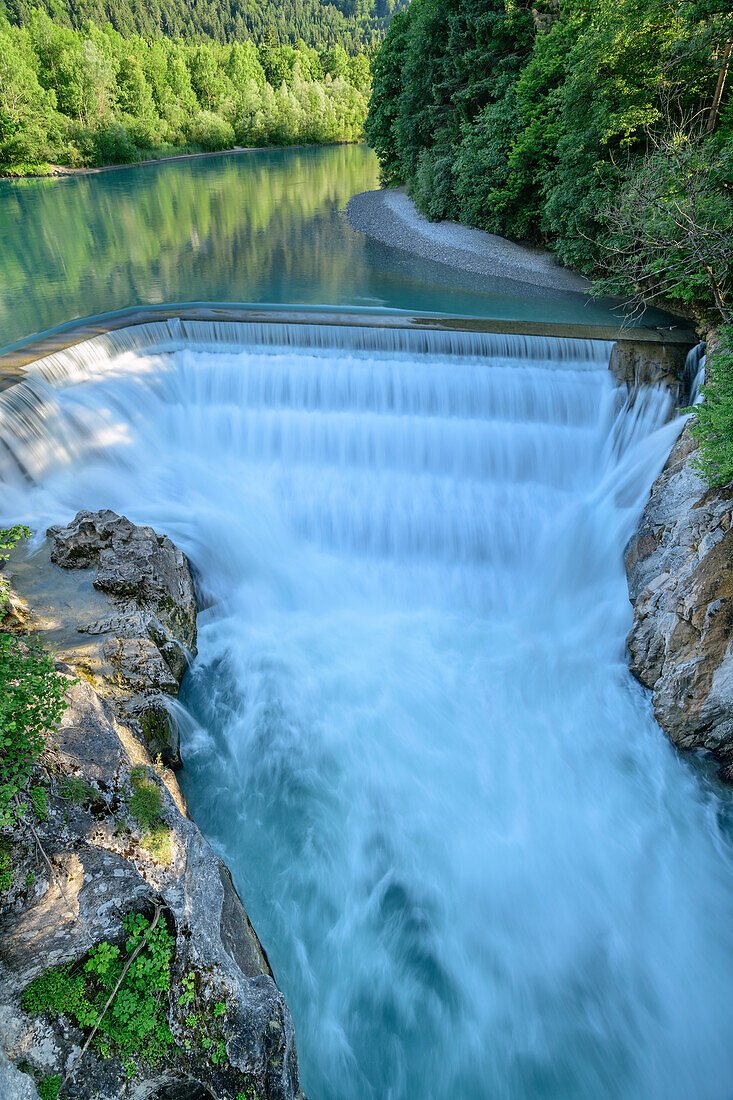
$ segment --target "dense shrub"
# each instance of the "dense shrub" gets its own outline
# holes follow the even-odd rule
[[[422,212],[431,220],[438,220],[448,217],[451,212],[451,204],[453,164],[451,156],[439,156],[428,150],[423,150],[419,157],[417,171],[408,183],[408,192]]]
[[[231,148],[234,143],[234,131],[231,125],[211,111],[200,111],[191,121],[187,134],[189,141],[196,145],[200,145],[204,150],[215,151]]]
[[[706,360],[706,382],[702,389],[705,400],[702,404],[695,406],[695,420],[690,432],[700,445],[695,461],[698,469],[710,486],[720,486],[733,483],[733,326],[725,326],[719,330],[719,342]]]
[[[92,154],[90,158],[95,164],[104,165],[133,163],[140,158],[140,153],[127,131],[119,122],[111,121],[110,123],[99,127],[92,135]]]
[[[733,83],[726,72],[733,38],[733,10],[726,0],[702,0],[682,5],[653,0],[540,0],[531,6],[502,0],[413,0],[406,13],[395,18],[373,64],[373,87],[365,133],[379,156],[385,183],[406,183],[418,207],[430,217],[446,216],[515,238],[545,239],[564,263],[595,273],[613,271],[615,292],[648,302],[656,295],[698,310],[712,305],[725,320],[731,308],[716,288],[726,282],[728,265],[723,238],[731,239],[733,191]],[[675,134],[690,154],[676,159],[663,150]],[[716,256],[711,277],[709,259],[713,243]]]

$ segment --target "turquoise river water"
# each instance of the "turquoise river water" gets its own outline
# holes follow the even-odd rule
[[[83,508],[109,507],[169,534],[194,563],[201,600],[199,649],[175,709],[182,729],[183,787],[194,816],[230,869],[294,1015],[304,1089],[311,1100],[728,1100],[733,1094],[731,1014],[733,879],[731,798],[704,764],[679,757],[654,722],[648,693],[627,672],[624,641],[631,620],[622,553],[679,427],[665,393],[648,390],[629,399],[607,371],[610,345],[603,342],[277,324],[223,325],[173,322],[67,351],[0,396],[0,522],[28,522],[39,534]],[[377,250],[347,228],[337,211],[350,194],[374,183],[374,165],[364,149],[334,149],[215,160],[10,189],[12,201],[50,220],[24,240],[14,225],[15,272],[2,293],[6,342],[85,313],[194,293],[201,298],[290,301],[437,309],[492,307],[585,319],[582,302],[507,298],[447,284],[448,273]]]
[[[342,211],[351,195],[378,187],[377,159],[365,145],[271,150],[179,161],[66,178],[0,182],[0,349],[71,321],[133,307],[197,302],[316,306],[333,308],[409,310],[484,317],[597,324],[618,323],[619,314],[585,295],[534,289],[509,280],[470,276],[383,245],[350,228]]]

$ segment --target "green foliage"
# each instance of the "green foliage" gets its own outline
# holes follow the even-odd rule
[[[225,1002],[216,1002],[212,1005],[202,996],[201,985],[194,972],[190,971],[182,980],[183,992],[177,1003],[185,1010],[184,1021],[188,1030],[188,1034],[184,1044],[187,1050],[200,1049],[216,1067],[225,1065],[227,1061],[226,1045],[224,1028],[227,1008]]]
[[[65,684],[55,672],[50,656],[38,646],[12,635],[0,633],[0,832],[14,827],[28,808],[30,800],[41,813],[45,813],[45,793],[36,786],[29,786],[36,761],[44,747],[47,733],[56,727],[66,706],[64,698]]]
[[[128,936],[123,947],[104,942],[93,948],[84,964],[71,964],[46,971],[32,982],[23,993],[23,1007],[31,1015],[67,1016],[85,1031],[99,1024],[94,1043],[104,1057],[115,1056],[122,1058],[133,1073],[137,1063],[157,1064],[164,1059],[175,1045],[165,1016],[166,996],[171,984],[170,969],[174,946],[173,938],[161,920],[151,931],[150,922],[140,914],[130,914],[122,921]],[[128,960],[147,934],[147,941],[125,975],[109,1008],[100,1021],[100,1015]]]
[[[137,825],[144,829],[151,829],[159,823],[163,802],[162,792],[158,783],[149,777],[146,768],[137,765],[131,772],[131,784],[133,788],[133,793],[129,802],[130,810]]]
[[[191,121],[188,131],[188,137],[190,141],[208,151],[224,150],[231,147],[234,143],[234,131],[230,123],[216,115],[213,111],[200,111]]]
[[[95,798],[96,792],[89,782],[80,776],[68,776],[63,781],[59,790],[60,797],[70,802],[74,805],[82,805],[87,802],[91,801]]]
[[[698,441],[699,449],[694,462],[701,475],[710,486],[721,486],[733,483],[733,326],[723,326],[719,332],[720,341],[708,356],[706,362],[706,381],[702,389],[704,402],[694,407],[695,421],[690,430],[693,437]]]
[[[723,316],[708,261],[697,248],[702,238],[730,236],[733,183],[733,81],[724,79],[728,45],[733,39],[733,9],[717,1],[680,5],[663,0],[542,0],[532,7],[509,0],[413,0],[407,12],[396,17],[373,63],[373,86],[365,133],[379,156],[385,183],[405,183],[417,206],[431,218],[449,217],[512,237],[548,241],[563,262],[594,273],[603,268],[614,249],[630,256],[632,238],[636,243],[636,270],[630,264],[614,290],[625,294],[646,291],[670,257],[680,279],[666,279],[666,299],[715,305]],[[659,153],[660,141],[695,130],[699,138],[675,167]],[[708,184],[693,193],[684,181],[685,174]],[[696,224],[692,236],[683,222],[691,216]],[[698,255],[694,272],[688,270],[691,255]],[[725,250],[715,238],[716,255]]]
[[[441,220],[449,215],[451,207],[453,164],[452,158],[448,156],[436,156],[432,151],[425,149],[420,154],[415,174],[408,183],[408,192],[418,206],[430,220]]]
[[[293,45],[268,41],[258,50],[251,40],[224,45],[212,41],[192,42],[145,38],[87,22],[77,31],[38,8],[14,8],[21,26],[10,25],[0,14],[0,174],[19,175],[47,170],[49,162],[75,167],[130,163],[152,157],[192,151],[219,151],[240,143],[258,145],[359,140],[362,136],[370,81],[369,57],[365,52],[350,58],[338,42],[320,52],[299,42]]]
[[[0,832],[8,831],[16,826],[31,805],[42,817],[46,812],[46,794],[44,789],[31,782],[35,764],[44,747],[47,733],[56,727],[66,706],[64,698],[65,685],[54,669],[52,660],[38,645],[15,635],[0,632]],[[29,533],[27,528],[15,527],[0,533],[0,550],[8,550]],[[7,583],[0,578],[0,600],[7,598]],[[8,556],[0,554],[0,560]]]
[[[12,882],[13,867],[11,855],[9,851],[5,849],[0,849],[0,892],[8,890]]]
[[[275,46],[304,44],[322,51],[340,46],[352,54],[363,48],[376,45],[382,37],[394,10],[405,5],[406,0],[257,0],[239,0],[235,6],[216,0],[159,0],[155,5],[141,5],[132,0],[5,0],[4,6],[11,21],[22,25],[28,22],[39,3],[58,24],[84,32],[90,21],[102,26],[108,23],[125,37],[135,33],[150,39],[165,35],[174,38],[210,38],[220,41],[241,41],[251,37],[256,43]]]
[[[29,528],[24,525],[16,525],[8,529],[0,529],[0,563],[8,559],[9,555],[1,551],[12,550],[21,540],[29,537],[31,533]],[[0,603],[7,599],[9,590],[7,582],[0,572]]]
[[[725,321],[733,321],[733,176],[713,144],[699,128],[673,131],[656,139],[651,152],[631,165],[622,177],[620,187],[601,214],[607,229],[600,262],[608,273],[597,291],[633,296],[643,303],[660,297],[689,304],[711,303]],[[733,152],[733,142],[722,150],[730,156]]]
[[[61,1077],[57,1075],[51,1075],[45,1077],[36,1083],[37,1090],[40,1100],[57,1100],[61,1084]]]

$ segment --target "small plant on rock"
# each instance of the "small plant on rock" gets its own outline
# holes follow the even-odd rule
[[[189,971],[182,981],[184,991],[178,1002],[185,1011],[184,1021],[188,1030],[188,1036],[184,1041],[185,1049],[190,1051],[198,1047],[206,1054],[214,1065],[224,1066],[227,1060],[225,1027],[227,1007],[225,1002],[221,1001],[212,1002],[204,996],[194,971]]]
[[[61,1084],[61,1077],[57,1075],[51,1075],[45,1077],[36,1083],[37,1090],[40,1100],[57,1100]]]
[[[128,1074],[134,1074],[138,1061],[153,1065],[164,1059],[175,1046],[165,1015],[166,995],[171,983],[170,969],[174,946],[173,937],[161,920],[153,927],[144,915],[133,913],[122,920],[129,937],[122,947],[105,941],[93,948],[83,964],[69,964],[46,971],[32,982],[23,993],[23,1007],[31,1014],[47,1014],[52,1018],[66,1016],[84,1030],[96,1029],[94,1044],[103,1057],[117,1056],[124,1061]],[[123,976],[126,964],[141,944],[143,945]],[[107,1011],[103,1010],[116,986],[116,991]]]
[[[67,776],[62,783],[59,792],[60,797],[74,805],[83,805],[94,800],[96,793],[94,789],[88,781],[79,776]]]
[[[131,774],[131,784],[134,791],[129,803],[132,815],[136,823],[144,832],[141,845],[159,864],[170,865],[173,857],[169,830],[160,817],[163,806],[163,795],[159,783],[150,776],[148,769],[139,765],[133,768]]]
[[[131,776],[131,784],[133,788],[133,793],[129,803],[131,813],[136,823],[140,828],[149,829],[159,823],[163,802],[162,792],[158,783],[149,776],[147,769],[141,766],[137,766],[132,769]]]

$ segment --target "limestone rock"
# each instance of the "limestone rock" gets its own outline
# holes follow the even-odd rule
[[[39,1100],[37,1091],[32,1078],[18,1070],[7,1058],[4,1052],[0,1046],[0,1096],[5,1100]]]
[[[167,536],[157,534],[150,526],[139,527],[108,509],[95,512],[81,511],[67,527],[53,526],[46,532],[52,544],[51,560],[64,568],[90,567],[99,564],[94,587],[124,602],[128,613],[137,609],[147,617],[157,618],[165,631],[184,649],[194,651],[196,638],[196,604],[194,588],[187,560]]]
[[[632,671],[652,692],[656,718],[675,744],[687,750],[706,749],[722,762],[733,761],[733,529],[733,490],[708,490],[692,465],[696,444],[685,428],[652,490],[637,532],[627,547],[626,565],[630,596],[634,609],[634,623],[627,640]]]
[[[69,525],[49,527],[50,563],[41,556],[34,560],[35,585],[46,568],[48,588],[62,588],[52,570],[77,571],[98,594],[84,602],[75,590],[53,610],[56,621],[74,613],[76,621],[66,623],[65,646],[59,646],[58,636],[50,640],[67,661],[82,668],[96,679],[96,686],[116,707],[119,715],[137,725],[136,732],[154,756],[160,755],[165,766],[180,767],[177,724],[166,708],[164,698],[176,695],[190,656],[196,653],[196,598],[188,560],[169,538],[146,526],[137,526],[108,509],[96,512],[80,511]],[[73,634],[86,637],[74,643]]]
[[[274,982],[270,966],[228,874],[195,824],[187,816],[172,771],[152,768],[149,755],[107,702],[69,667],[63,667],[69,704],[54,740],[47,818],[36,820],[36,830],[53,872],[37,856],[33,837],[20,834],[13,841],[14,882],[3,896],[0,917],[0,1043],[12,1061],[28,1063],[36,1074],[63,1074],[84,1041],[81,1032],[69,1021],[27,1016],[20,1003],[23,989],[47,967],[81,960],[97,942],[124,940],[122,917],[132,910],[149,912],[154,903],[165,905],[164,916],[175,939],[173,982],[167,1009],[168,1021],[182,1051],[152,1069],[139,1064],[129,1079],[122,1061],[89,1048],[64,1091],[69,1100],[135,1100],[140,1097],[165,1095],[185,1100],[206,1096],[229,1100],[252,1091],[263,1100],[297,1100],[301,1095],[293,1028],[286,1002]],[[211,1003],[225,1003],[226,1062],[216,1064],[195,1043],[187,1050],[186,1008],[179,1005],[183,978],[193,973],[201,995]],[[171,857],[162,861],[145,846],[145,836],[130,813],[132,766],[147,767],[149,780],[160,785],[162,800],[161,824],[167,832]],[[70,778],[84,781],[81,793],[71,800],[64,786]],[[0,1084],[9,1071],[0,1064]],[[3,1099],[16,1093],[0,1088]]]

